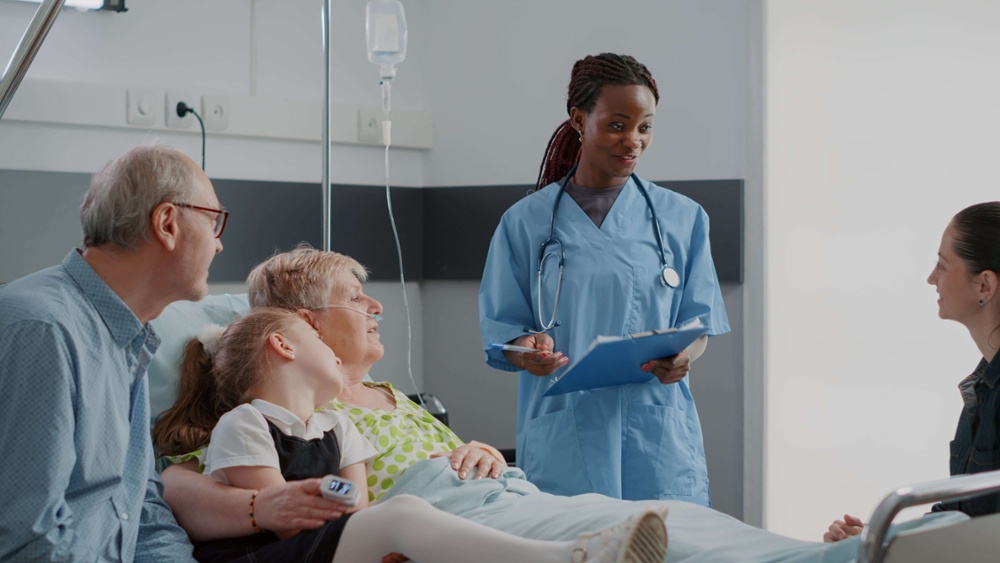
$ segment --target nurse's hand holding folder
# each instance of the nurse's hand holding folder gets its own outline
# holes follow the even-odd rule
[[[678,354],[674,356],[649,361],[641,366],[641,370],[651,373],[664,384],[677,383],[686,376],[690,368],[691,363],[700,357],[707,347],[707,335],[703,334],[693,343]]]
[[[585,351],[555,382],[543,396],[549,397],[575,391],[592,390],[637,383],[645,383],[657,379],[663,384],[675,383],[684,377],[698,347],[697,355],[704,350],[707,329],[698,318],[682,327],[634,334],[621,337],[598,336]],[[665,362],[673,365],[663,370],[669,375],[662,377],[654,376],[649,366]],[[664,381],[682,369],[681,374],[672,381]]]
[[[531,334],[515,340],[508,344],[494,344],[493,347],[503,350],[504,355],[512,364],[536,376],[548,376],[569,363],[570,359],[561,353],[553,351],[553,339],[546,334]],[[638,366],[640,370],[654,376],[664,384],[677,383],[687,375],[691,363],[703,353],[707,346],[707,337],[702,330],[695,341],[676,354],[665,357],[651,359]],[[694,322],[684,325],[678,330],[687,331],[700,329],[704,326],[696,318]],[[642,334],[630,335],[632,339],[655,334],[651,332]],[[578,366],[573,365],[566,375],[570,374]],[[592,347],[600,341],[602,337],[598,337]],[[679,329],[671,329],[663,332],[673,332]]]

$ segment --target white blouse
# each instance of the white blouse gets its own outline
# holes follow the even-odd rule
[[[205,457],[205,473],[220,481],[230,484],[224,470],[229,467],[258,466],[272,467],[280,471],[280,463],[268,425],[268,420],[286,435],[308,440],[321,438],[329,431],[335,432],[341,453],[340,468],[369,461],[377,452],[342,413],[331,410],[315,411],[308,421],[304,421],[286,409],[263,400],[255,399],[249,404],[243,404],[222,416],[213,431]]]

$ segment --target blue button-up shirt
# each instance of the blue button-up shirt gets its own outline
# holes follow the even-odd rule
[[[0,289],[0,479],[0,560],[95,561],[191,561],[192,547],[162,499],[162,485],[154,469],[154,457],[150,436],[146,368],[160,341],[149,325],[143,325],[128,307],[101,279],[77,251],[71,251],[62,264],[19,279]]]

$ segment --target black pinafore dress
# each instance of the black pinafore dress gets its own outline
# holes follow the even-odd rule
[[[351,514],[347,514],[314,530],[304,530],[288,539],[282,540],[269,531],[249,536],[210,541],[196,544],[194,556],[200,563],[232,563],[270,562],[279,563],[291,561],[306,563],[331,563],[342,533]],[[322,477],[328,474],[339,475],[341,452],[335,433],[332,429],[326,432],[322,438],[307,440],[283,434],[272,423],[267,422],[278,456],[282,475],[288,481]]]

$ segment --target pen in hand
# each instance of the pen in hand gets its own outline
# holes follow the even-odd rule
[[[528,347],[509,344],[504,344],[494,343],[490,344],[490,348],[497,350],[519,352],[526,353],[530,353],[543,352],[543,350]]]

